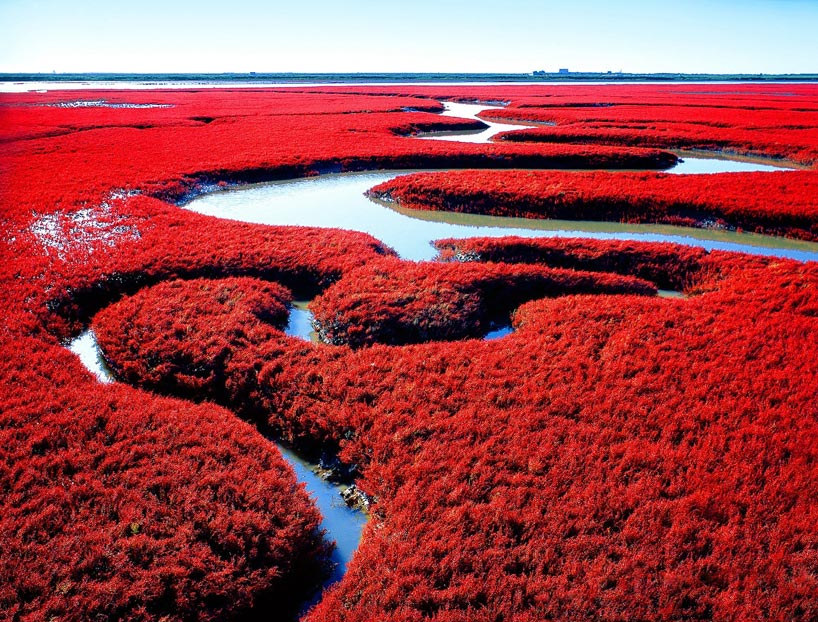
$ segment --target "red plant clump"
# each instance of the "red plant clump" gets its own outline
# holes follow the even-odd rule
[[[165,281],[103,310],[95,317],[94,324],[97,339],[116,375],[131,384],[140,384],[161,389],[165,392],[198,398],[219,396],[224,385],[231,349],[268,340],[274,327],[281,328],[286,322],[291,294],[285,288],[269,282],[244,277],[218,280]],[[178,348],[178,342],[186,342],[188,349]],[[169,340],[166,335],[176,335],[176,340]],[[152,312],[145,312],[144,305],[149,305]],[[194,339],[187,338],[188,333],[195,335]],[[116,330],[107,329],[112,323]]]
[[[501,110],[489,110],[481,115],[487,119],[505,119],[549,124],[554,126],[502,134],[499,139],[511,142],[532,142],[610,145],[672,149],[694,149],[724,151],[782,159],[812,165],[818,162],[818,109],[801,109],[802,103],[794,104],[792,108],[758,109],[750,107],[655,105],[649,106],[618,103],[602,107],[511,107]]]
[[[549,296],[584,293],[653,295],[657,291],[651,284],[637,279],[541,267],[518,267],[502,264],[467,264],[463,265],[422,263],[405,266],[395,259],[383,259],[351,272],[327,290],[311,304],[319,336],[326,342],[356,346],[374,343],[401,344],[482,336],[494,322],[506,322],[510,312],[525,301]]]
[[[241,619],[264,602],[292,612],[320,577],[328,553],[318,528],[320,515],[275,448],[252,428],[220,408],[155,397],[122,385],[101,387],[68,352],[31,337],[5,341],[0,365],[5,391],[0,419],[2,512],[0,525],[0,612],[9,620],[63,619],[68,620],[210,620]]]
[[[3,95],[0,113],[0,275],[3,291],[0,434],[0,612],[11,619],[229,620],[288,614],[320,579],[328,550],[317,531],[319,514],[273,446],[235,413],[296,442],[335,450],[373,501],[371,522],[347,573],[306,616],[312,622],[370,620],[715,619],[812,620],[818,618],[818,441],[818,357],[818,271],[814,265],[652,244],[574,240],[449,240],[438,243],[449,264],[411,264],[363,233],[231,223],[180,210],[171,203],[219,183],[239,183],[334,170],[427,166],[665,166],[673,159],[660,150],[593,144],[452,144],[403,136],[443,121],[422,110],[441,110],[435,98],[510,102],[508,116],[564,111],[564,124],[645,123],[652,117],[697,140],[692,128],[730,148],[809,161],[818,150],[807,126],[818,107],[815,85],[681,85],[664,86],[330,87],[292,91],[127,92]],[[700,205],[732,217],[783,218],[761,225],[791,235],[800,209],[810,219],[811,170],[781,179],[787,207],[770,208],[782,191],[763,172],[739,178],[760,196],[746,202],[717,175],[695,187]],[[98,384],[58,342],[93,318],[108,357],[122,376],[142,388]],[[280,332],[290,293],[315,300],[316,316],[356,346],[307,343]],[[686,200],[676,186],[648,174],[632,178],[645,188],[620,189],[634,202]],[[510,313],[516,331],[493,342],[467,338],[499,312]],[[580,190],[597,175],[609,199],[615,198],[613,174],[566,175],[564,185]],[[655,285],[685,292],[685,300],[649,296]],[[107,105],[39,106],[99,99]],[[726,128],[711,109],[725,110]],[[107,107],[108,103],[167,107]],[[699,125],[686,105],[702,112]]]
[[[508,115],[509,119],[530,115],[531,121],[550,121],[558,124],[594,124],[626,127],[640,123],[684,125],[690,124],[714,129],[717,135],[720,129],[786,130],[814,129],[818,110],[786,109],[762,110],[746,107],[702,106],[682,106],[670,104],[645,106],[622,103],[611,104],[604,106],[583,106],[575,108],[563,106],[552,108],[547,105],[510,106],[501,110],[491,110],[484,113],[487,118]]]
[[[818,175],[810,171],[792,171],[759,175],[752,173],[712,174],[678,176],[647,173],[564,172],[548,171],[466,171],[403,175],[372,188],[369,195],[382,199],[392,200],[407,208],[471,213],[528,218],[650,223],[705,227],[713,225],[814,241],[818,240]]]
[[[499,238],[445,239],[434,242],[443,261],[478,261],[512,263],[540,263],[556,267],[575,270],[608,272],[617,274],[632,275],[656,284],[661,289],[680,291],[691,289],[694,283],[702,279],[699,274],[707,254],[703,249],[663,243],[646,244],[628,241],[608,241],[604,244],[592,244],[580,239],[555,238],[534,240],[514,237]]]
[[[708,151],[751,156],[761,156],[812,167],[818,160],[818,133],[814,130],[795,130],[788,132],[790,138],[785,144],[780,142],[781,130],[728,130],[714,131],[711,127],[685,126],[674,124],[658,124],[654,127],[638,127],[632,128],[616,126],[612,122],[611,127],[592,127],[574,126],[537,128],[499,135],[498,140],[512,143],[585,144]]]

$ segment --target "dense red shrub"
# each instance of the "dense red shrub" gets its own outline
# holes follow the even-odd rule
[[[165,281],[105,309],[96,316],[94,323],[96,336],[109,364],[118,377],[132,384],[140,384],[199,399],[203,397],[221,397],[232,350],[269,339],[274,327],[281,328],[286,322],[291,295],[289,291],[274,284],[246,277],[217,280]],[[194,340],[186,337],[188,333],[195,335]],[[174,335],[177,339],[169,340],[167,335]],[[183,342],[188,348],[178,347]]]
[[[566,297],[524,306],[517,315],[518,332],[499,343],[468,342],[448,347],[416,347],[399,358],[394,350],[368,349],[335,365],[324,365],[311,389],[341,399],[349,413],[368,404],[374,419],[358,452],[374,463],[365,470],[367,486],[378,496],[385,521],[366,543],[347,580],[323,602],[313,619],[417,619],[424,616],[466,620],[501,615],[510,619],[567,618],[577,614],[601,619],[808,618],[816,614],[815,583],[808,570],[815,561],[815,533],[808,521],[816,509],[805,488],[816,463],[810,439],[815,432],[813,338],[815,299],[815,270],[780,265],[740,267],[728,282],[723,277],[698,284],[716,291],[683,302],[625,298]],[[716,256],[706,262],[732,273],[732,258]],[[762,326],[764,339],[746,339]],[[783,543],[796,533],[800,546]],[[783,361],[780,347],[794,348]],[[785,311],[780,303],[801,299]]]
[[[493,323],[507,323],[510,312],[524,302],[541,297],[581,293],[654,295],[657,291],[649,283],[628,277],[618,277],[542,267],[516,267],[508,265],[418,263],[407,266],[395,259],[383,259],[351,272],[327,290],[311,304],[319,336],[326,342],[356,346],[374,343],[400,344],[478,337],[487,332]]]
[[[109,355],[132,380],[198,399],[216,399],[293,439],[334,447],[374,498],[373,519],[349,571],[307,617],[312,620],[770,619],[818,619],[817,451],[818,275],[815,265],[645,244],[574,241],[472,240],[440,244],[450,257],[478,262],[430,267],[400,262],[365,234],[232,224],[179,210],[155,197],[178,200],[207,182],[260,180],[320,171],[403,166],[665,165],[661,152],[590,144],[466,145],[401,137],[439,118],[402,108],[441,109],[431,98],[511,102],[509,116],[565,109],[564,123],[639,123],[660,118],[691,138],[698,125],[684,106],[701,107],[707,135],[736,149],[809,160],[816,148],[805,118],[818,109],[815,85],[675,85],[636,86],[329,87],[299,91],[3,94],[0,104],[0,280],[3,290],[0,440],[0,611],[13,619],[237,619],[268,614],[316,582],[326,550],[316,535],[317,514],[272,446],[225,408],[156,396],[124,385],[100,386],[55,342],[99,310]],[[311,344],[283,336],[276,328],[287,295],[273,280],[301,294],[325,293],[317,307],[342,309],[359,327],[408,296],[418,314],[442,301],[460,304],[454,317],[470,317],[472,301],[514,306],[515,333],[490,343],[476,339],[356,348]],[[686,291],[686,300],[626,295],[563,295],[526,302],[531,281],[558,275],[570,284],[646,289],[623,275]],[[110,102],[172,105],[166,108],[54,108],[34,105],[97,98]],[[378,269],[388,270],[360,310],[349,304]],[[713,109],[737,111],[722,128]],[[778,189],[765,185],[758,192],[773,202]],[[644,104],[617,117],[614,109]]]
[[[818,174],[806,171],[794,171],[758,174],[752,173],[711,174],[679,176],[647,173],[563,172],[537,171],[455,171],[401,176],[377,186],[370,191],[371,196],[396,202],[406,208],[436,210],[531,218],[624,222],[657,223],[701,227],[718,226],[816,241],[818,237]]]
[[[580,239],[560,238],[526,239],[513,237],[499,238],[476,238],[459,240],[451,239],[438,240],[435,244],[443,261],[479,261],[513,263],[541,263],[556,267],[587,271],[597,271],[636,276],[656,284],[659,288],[681,291],[690,287],[703,279],[700,275],[707,253],[704,249],[661,243],[648,244],[626,241],[608,241],[603,244],[592,244]]]
[[[11,620],[193,620],[245,619],[257,606],[273,602],[283,615],[296,610],[309,589],[318,582],[328,553],[318,530],[320,515],[276,449],[254,430],[221,408],[153,397],[120,384],[102,388],[66,349],[28,337],[4,342],[0,369],[4,388],[0,435],[3,448],[0,469],[3,510],[0,521],[0,618]]]

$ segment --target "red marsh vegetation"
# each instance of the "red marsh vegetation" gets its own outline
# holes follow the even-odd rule
[[[455,167],[665,168],[679,146],[714,147],[811,163],[817,152],[818,87],[811,85],[679,85],[436,87],[330,87],[296,90],[80,92],[0,95],[0,264],[4,309],[0,323],[0,505],[0,618],[12,620],[248,620],[292,617],[327,572],[329,548],[320,536],[318,511],[265,433],[272,431],[302,447],[335,451],[373,501],[370,523],[348,571],[305,616],[312,622],[371,620],[813,620],[818,618],[818,356],[818,268],[813,264],[649,243],[543,239],[449,240],[439,242],[443,263],[412,264],[364,233],[244,224],[181,211],[174,202],[221,185],[368,168]],[[679,178],[678,182],[647,174],[505,171],[422,178],[413,198],[426,203],[439,187],[438,209],[456,209],[483,186],[492,208],[535,215],[552,179],[571,197],[563,209],[585,210],[595,201],[626,220],[709,214],[735,225],[803,238],[814,233],[814,171]],[[499,116],[557,122],[522,134],[572,127],[577,139],[484,145],[412,140],[407,134],[464,122],[431,114],[447,99],[509,102]],[[61,343],[90,322],[120,382],[101,385]],[[309,344],[281,332],[291,297],[309,298],[327,343]],[[511,319],[515,332],[493,342],[477,339],[500,315]],[[653,296],[657,287],[684,292],[685,299]],[[650,137],[645,141],[611,139],[619,130]],[[634,127],[654,122],[673,131]]]
[[[376,198],[391,200],[406,208],[543,219],[655,223],[707,228],[718,227],[818,241],[818,176],[812,171],[790,171],[757,173],[732,173],[728,175],[669,175],[656,173],[527,171],[453,171],[402,176],[374,187],[370,194]]]

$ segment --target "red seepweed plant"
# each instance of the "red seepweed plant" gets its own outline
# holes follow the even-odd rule
[[[364,233],[230,223],[180,210],[173,203],[213,187],[330,171],[419,167],[663,168],[674,161],[667,148],[711,146],[811,162],[818,91],[812,85],[674,86],[626,85],[614,87],[333,87],[300,90],[92,92],[3,95],[0,110],[0,277],[3,289],[0,431],[0,613],[11,619],[232,620],[291,614],[322,579],[328,555],[315,507],[260,428],[302,445],[335,450],[373,500],[371,523],[346,576],[307,615],[308,620],[568,620],[815,619],[818,615],[816,508],[818,273],[814,265],[666,245],[580,240],[449,240],[438,243],[447,264],[410,264]],[[584,209],[595,200],[623,218],[671,218],[681,201],[738,226],[800,237],[813,235],[812,171],[667,181],[652,174],[506,171],[418,178],[417,198],[454,210],[481,185],[493,202],[503,189],[511,211],[548,195],[548,179],[574,194],[563,208]],[[497,116],[558,122],[530,132],[575,132],[574,142],[474,145],[414,140],[406,134],[461,121],[432,116],[445,100],[510,102]],[[90,320],[121,382],[101,386],[60,343]],[[290,294],[317,298],[312,306],[330,344],[309,344],[281,333]],[[516,330],[500,340],[479,340],[490,322],[504,313]],[[685,299],[654,297],[656,287],[683,292]],[[612,139],[618,131],[649,136],[647,141]],[[754,198],[730,183],[756,187]]]

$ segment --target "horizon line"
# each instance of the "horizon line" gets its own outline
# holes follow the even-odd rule
[[[321,79],[351,82],[357,80],[389,81],[397,79],[401,81],[420,81],[424,80],[443,81],[466,80],[476,82],[505,81],[518,82],[576,81],[600,79],[614,81],[632,80],[641,81],[777,81],[818,81],[818,73],[723,73],[687,72],[570,71],[566,68],[556,71],[537,70],[532,72],[374,72],[367,71],[351,72],[259,72],[255,71],[205,72],[55,72],[0,72],[0,82],[16,82],[125,81],[152,80],[183,81],[204,80],[223,81],[240,79],[251,82],[301,81]]]

